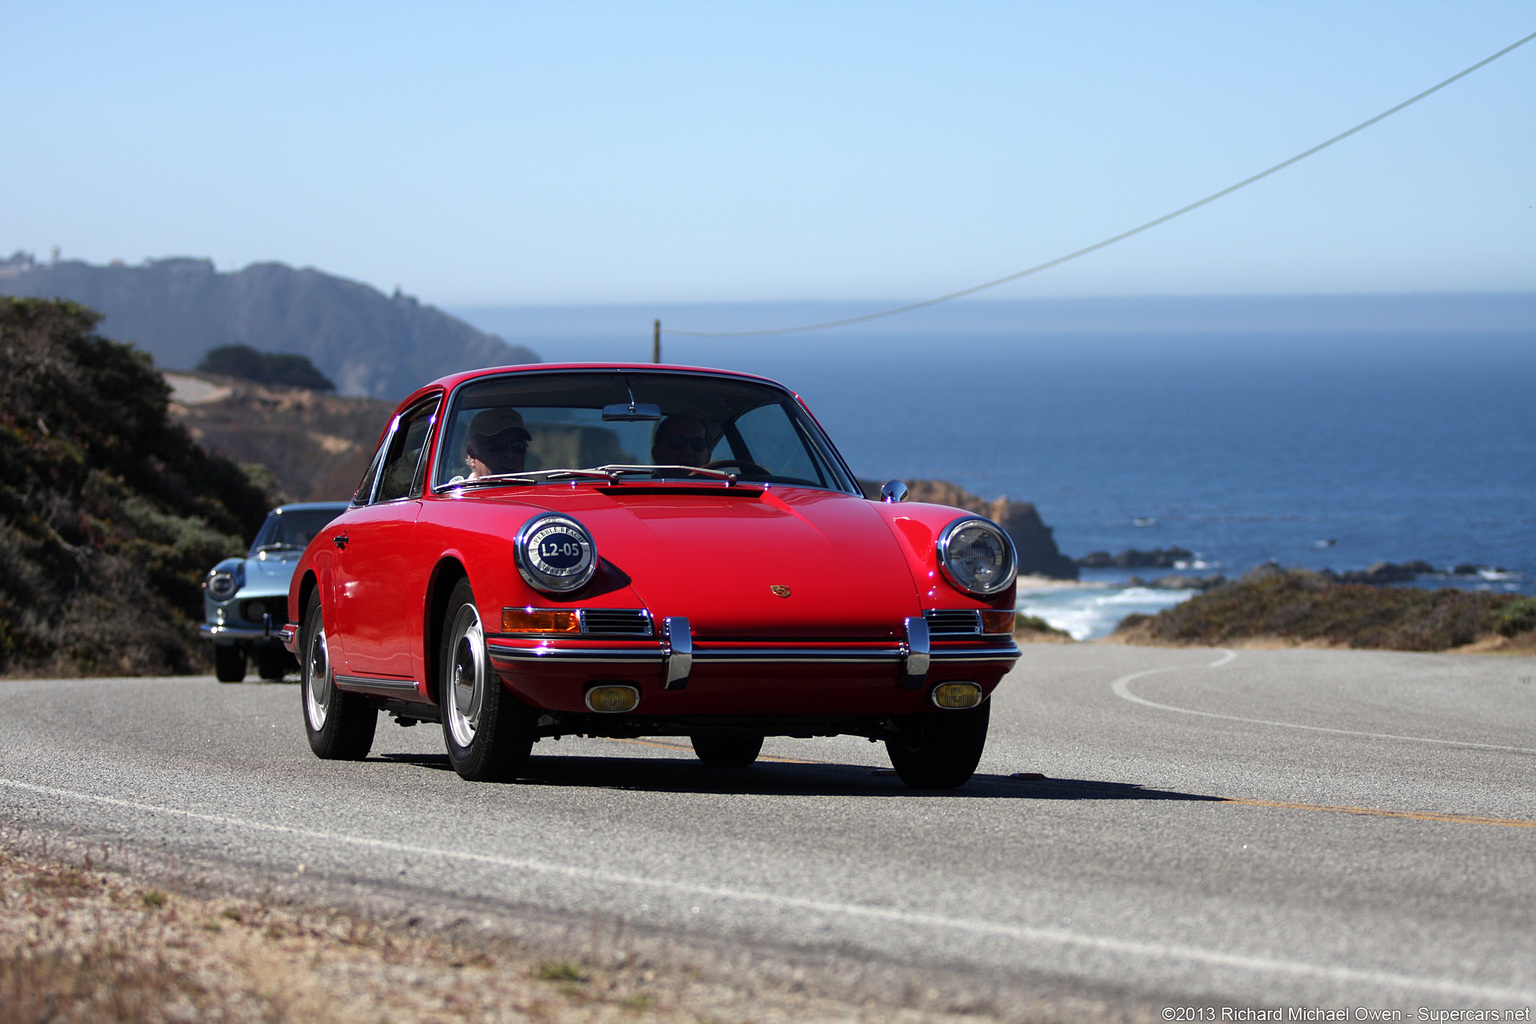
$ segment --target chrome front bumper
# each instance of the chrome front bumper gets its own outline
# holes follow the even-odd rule
[[[486,649],[492,662],[523,667],[534,664],[606,664],[629,667],[653,665],[664,669],[664,689],[684,690],[696,665],[770,665],[889,664],[900,668],[901,688],[918,690],[925,684],[930,667],[936,663],[1013,663],[1021,654],[1011,637],[982,638],[981,644],[933,649],[927,622],[921,617],[909,617],[904,624],[905,638],[902,642],[761,644],[695,644],[686,617],[663,618],[660,639],[650,642],[603,645],[541,637],[488,636]]]
[[[241,641],[282,641],[282,630],[274,631],[264,628],[250,627],[239,627],[207,623],[198,626],[199,635],[216,643],[227,643]]]

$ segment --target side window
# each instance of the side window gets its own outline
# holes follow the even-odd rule
[[[380,449],[376,451],[362,480],[354,493],[351,504],[355,507],[365,505],[370,502],[375,483],[386,451],[395,435],[392,428],[385,436],[381,444]]]
[[[438,402],[434,400],[422,404],[404,414],[391,439],[379,468],[379,484],[375,502],[384,502],[411,496],[418,481],[418,468],[422,460],[426,441],[435,418]]]

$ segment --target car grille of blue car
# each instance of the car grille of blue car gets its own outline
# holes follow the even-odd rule
[[[264,615],[269,615],[274,627],[284,625],[287,620],[287,598],[282,596],[259,599],[252,599],[241,602],[239,608],[240,617],[251,623],[262,623]]]

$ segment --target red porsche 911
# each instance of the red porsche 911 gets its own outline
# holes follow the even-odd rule
[[[499,780],[518,775],[541,737],[687,736],[705,765],[742,767],[756,760],[765,736],[857,735],[884,741],[896,773],[912,787],[954,787],[972,777],[986,742],[991,692],[1020,656],[1013,638],[1016,556],[1008,534],[985,518],[954,508],[905,502],[901,482],[885,484],[880,500],[864,499],[851,472],[798,396],[773,381],[747,374],[657,365],[530,365],[463,372],[424,386],[399,406],[349,507],[313,539],[293,574],[283,639],[301,663],[303,717],[312,749],[320,758],[364,758],[381,711],[407,724],[439,722],[451,765],[467,780]]]

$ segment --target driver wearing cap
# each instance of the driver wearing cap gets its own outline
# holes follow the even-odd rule
[[[509,408],[494,408],[479,412],[471,422],[466,447],[466,460],[470,468],[469,479],[524,471],[527,451],[531,436],[524,426],[522,417],[516,410]]]

